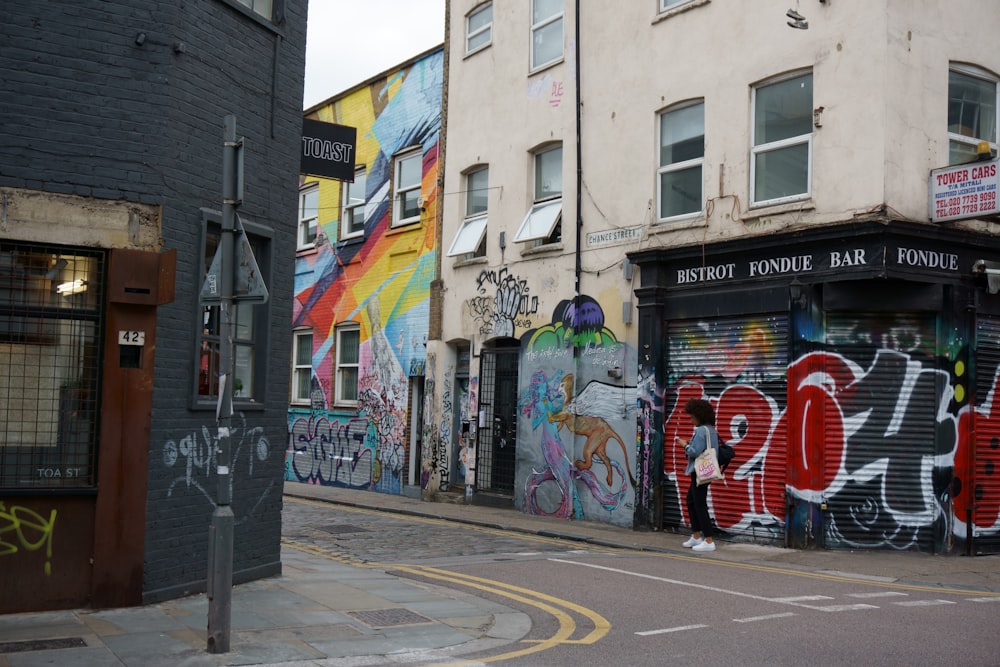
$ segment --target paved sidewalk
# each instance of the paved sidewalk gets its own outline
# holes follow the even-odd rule
[[[319,667],[337,665],[421,664],[448,661],[479,650],[495,649],[517,641],[530,630],[530,620],[523,613],[463,592],[396,577],[377,569],[362,569],[285,546],[282,550],[283,575],[236,586],[232,597],[231,652],[219,656],[206,653],[207,599],[203,594],[139,608],[61,611],[0,616],[0,667],[70,666],[95,667],[192,667],[234,665],[284,665],[288,667]],[[718,551],[698,557],[915,585],[964,589],[1000,595],[1000,556],[959,557],[876,551],[798,551],[764,546],[721,542]],[[591,522],[568,521],[529,516],[511,508],[420,501],[413,498],[285,482],[286,495],[351,506],[400,512],[614,547],[690,555],[681,545],[685,535],[634,530]]]

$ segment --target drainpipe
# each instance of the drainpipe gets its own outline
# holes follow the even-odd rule
[[[574,275],[575,279],[574,302],[574,319],[578,320],[580,311],[581,299],[582,251],[582,230],[583,224],[581,208],[582,202],[582,155],[581,128],[580,51],[580,0],[575,1],[575,46],[574,50],[575,66],[575,101],[576,167],[576,193],[575,260]],[[579,378],[578,370],[579,358],[579,347],[575,343],[573,347],[575,379]],[[575,322],[573,327],[574,339],[578,334]]]
[[[580,0],[576,0],[575,5],[574,29],[575,33],[574,62],[575,111],[576,159],[576,203],[574,289],[574,300],[573,337],[578,340],[578,331],[577,324],[580,319],[582,262],[582,228],[583,224],[581,208],[582,198],[581,106],[580,73]],[[574,375],[573,394],[578,393],[580,373],[580,347],[574,340],[573,347],[573,363]],[[573,432],[576,433],[576,411],[573,412]],[[567,400],[572,401],[575,396],[568,396]]]

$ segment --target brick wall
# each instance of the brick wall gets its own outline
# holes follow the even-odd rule
[[[239,581],[280,571],[280,517],[286,418],[291,309],[307,0],[284,0],[284,23],[275,27],[230,0],[55,0],[44,3],[7,3],[0,26],[0,62],[6,82],[0,90],[0,186],[149,204],[161,207],[163,248],[177,250],[177,281],[175,302],[159,307],[153,408],[149,441],[132,445],[149,448],[147,515],[143,597],[149,602],[204,589],[207,565],[208,526],[217,496],[213,439],[216,432],[214,410],[192,408],[201,268],[202,208],[221,209],[223,116],[236,114],[238,136],[245,137],[245,201],[238,211],[242,219],[273,228],[269,293],[268,367],[265,400],[233,419],[233,510],[236,516],[234,579]]]

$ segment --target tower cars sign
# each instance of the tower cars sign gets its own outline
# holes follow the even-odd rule
[[[929,182],[929,217],[932,222],[985,217],[1000,214],[997,195],[1000,188],[1000,171],[997,159],[987,161],[981,161],[947,167],[931,171]]]

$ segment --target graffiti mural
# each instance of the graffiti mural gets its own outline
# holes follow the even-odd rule
[[[472,317],[477,324],[479,334],[489,337],[513,337],[518,329],[522,330],[533,326],[531,316],[538,312],[538,296],[531,296],[527,281],[508,272],[508,268],[504,267],[498,270],[483,270],[476,281],[478,295],[469,301],[468,305]]]
[[[311,414],[295,418],[290,425],[289,447],[285,478],[303,483],[339,486],[358,489],[400,493],[402,486],[402,471],[404,456],[401,445],[391,446],[388,441],[380,441],[378,433],[371,420],[364,417],[345,417],[341,419],[325,415]]]
[[[305,418],[293,405],[289,412],[290,452],[289,477],[305,481],[401,493],[408,449],[406,439],[410,410],[410,381],[426,373],[430,288],[436,270],[438,246],[434,221],[438,204],[438,146],[441,124],[441,93],[443,82],[443,50],[437,49],[315,111],[320,120],[357,127],[356,165],[364,169],[364,179],[355,182],[349,191],[351,198],[363,196],[364,204],[353,212],[350,226],[341,217],[341,183],[319,180],[318,240],[314,248],[297,253],[293,327],[311,329],[313,344],[311,361],[313,382],[323,396],[312,401],[312,412]],[[401,153],[408,155],[419,156],[419,209],[400,224],[397,202],[390,197],[392,180]],[[357,366],[357,402],[352,401],[353,388],[337,388],[337,326],[347,323],[358,326],[360,339]],[[331,461],[325,438],[337,443],[337,457],[349,457]],[[360,428],[357,418],[368,422],[362,440],[355,439]],[[347,426],[349,440],[338,435]]]
[[[552,323],[526,334],[522,364],[535,369],[520,392],[518,406],[522,418],[517,453],[518,502],[529,513],[576,519],[596,519],[631,525],[636,481],[634,471],[635,450],[636,388],[607,382],[607,377],[622,376],[627,350],[605,326],[603,310],[594,298],[584,295],[578,299],[563,301],[555,309]]]
[[[712,483],[710,500],[717,525],[731,535],[774,540],[782,539],[786,531],[828,547],[939,550],[943,539],[965,537],[964,502],[953,504],[956,480],[965,474],[955,461],[965,461],[969,438],[965,435],[973,410],[978,422],[991,419],[993,392],[976,409],[964,403],[966,377],[955,359],[966,352],[949,344],[946,357],[936,353],[935,341],[897,326],[882,330],[861,323],[849,339],[829,334],[825,350],[805,352],[787,366],[786,385],[774,382],[773,372],[759,372],[740,360],[740,372],[719,377],[734,366],[715,368],[713,372],[671,374],[669,407],[664,419],[663,441],[670,444],[676,434],[686,438],[692,427],[681,411],[688,398],[707,398],[715,405],[719,434],[736,448],[725,482]],[[663,453],[664,473],[683,523],[689,523],[681,495],[686,486],[684,453],[666,444]],[[1000,507],[977,514],[977,525],[986,531],[1000,529]],[[742,350],[764,352],[770,344],[757,338]]]
[[[4,502],[0,500],[0,558],[23,551],[30,552],[37,552],[45,548],[45,559],[43,570],[46,577],[51,575],[52,546],[57,510],[52,509],[47,519],[30,508],[17,505],[6,507]]]
[[[217,471],[219,442],[218,429],[202,426],[200,431],[191,432],[176,440],[169,440],[163,445],[162,460],[166,468],[179,468],[183,472],[172,480],[167,490],[167,497],[171,497],[176,491],[197,491],[214,509],[217,505],[216,500],[204,485]],[[231,427],[230,434],[231,460],[230,465],[231,475],[245,467],[247,477],[253,477],[255,461],[266,461],[270,453],[270,445],[262,427],[249,427],[244,413],[238,413],[239,425]],[[252,508],[236,521],[246,521],[275,488],[276,481],[271,479],[265,492],[256,499]]]

